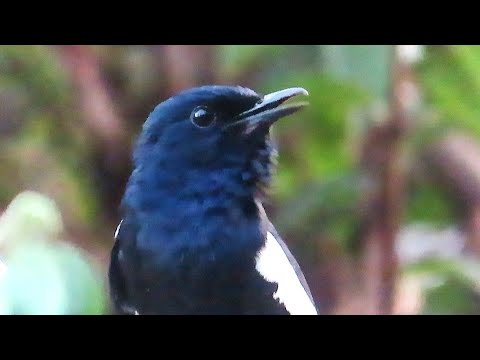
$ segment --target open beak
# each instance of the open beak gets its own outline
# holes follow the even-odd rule
[[[265,95],[262,100],[257,103],[254,107],[240,114],[235,118],[233,123],[230,123],[227,127],[235,126],[243,124],[245,127],[245,131],[247,134],[260,127],[270,127],[274,122],[283,117],[290,115],[309,104],[305,102],[301,102],[283,105],[284,102],[293,97],[299,95],[308,95],[308,93],[305,89],[298,87],[294,88],[289,88]]]

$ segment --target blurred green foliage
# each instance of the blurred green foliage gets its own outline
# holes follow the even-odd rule
[[[23,192],[17,196],[7,208],[0,219],[0,246],[2,257],[6,270],[0,277],[0,314],[102,314],[106,304],[103,278],[91,263],[88,256],[75,247],[61,240],[63,226],[61,216],[53,201],[40,194],[32,192]]]
[[[426,258],[426,259],[415,263],[405,267],[404,271],[407,276],[414,276],[419,279],[423,290],[425,294],[425,303],[421,313],[428,314],[477,314],[480,310],[480,289],[478,285],[480,282],[480,264],[477,260],[458,258]]]
[[[478,121],[480,114],[477,95],[480,91],[480,46],[431,46],[426,53],[425,60],[418,67],[418,73],[422,82],[422,88],[429,104],[434,107],[440,118],[443,126],[465,129],[480,137],[480,122]]]
[[[389,94],[389,89],[391,81],[390,76],[390,68],[392,64],[392,55],[393,45],[378,46],[364,45],[349,46],[341,45],[330,45],[328,46],[319,46],[320,58],[320,66],[325,73],[330,76],[341,79],[345,82],[354,84],[357,86],[365,89],[374,96],[385,101]]]
[[[74,90],[66,72],[59,59],[51,48],[44,46],[0,46],[0,102],[4,105],[0,114],[0,119],[6,128],[0,135],[0,160],[5,174],[11,174],[6,179],[14,177],[15,181],[4,181],[0,187],[0,202],[6,204],[20,191],[19,187],[42,191],[55,198],[61,198],[60,205],[65,216],[71,216],[70,211],[74,211],[74,217],[86,223],[90,222],[98,213],[98,207],[96,191],[89,173],[89,136],[79,124],[79,116],[74,105]],[[44,175],[45,168],[53,173],[49,176]]]
[[[456,218],[455,209],[449,196],[443,192],[437,187],[426,181],[418,183],[416,187],[411,192],[406,215],[406,220],[409,222],[414,222],[416,221],[425,222],[440,226],[447,226]]]

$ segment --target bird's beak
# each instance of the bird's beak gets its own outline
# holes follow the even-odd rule
[[[286,100],[298,95],[308,95],[308,92],[304,88],[296,87],[294,88],[289,88],[265,95],[261,101],[257,102],[254,107],[238,115],[227,127],[236,126],[242,124],[245,126],[245,131],[247,134],[260,127],[268,127],[281,118],[289,115],[299,110],[309,103],[304,102],[282,105]]]

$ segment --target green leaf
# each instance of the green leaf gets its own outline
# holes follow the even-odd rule
[[[480,312],[480,273],[480,263],[476,260],[465,258],[444,258],[432,257],[404,267],[404,273],[408,276],[414,276],[422,280],[421,281],[425,296],[425,302],[422,312],[426,314],[472,314]]]
[[[218,49],[219,62],[218,69],[223,78],[234,78],[246,71],[257,63],[264,61],[267,59],[281,57],[289,47],[285,45],[221,45]]]
[[[21,245],[34,239],[55,239],[61,232],[63,228],[61,215],[53,201],[47,197],[39,193],[31,191],[25,191],[16,196],[1,216],[0,219],[0,246],[5,250],[6,248],[10,249],[18,245]]]
[[[106,307],[106,303],[103,279],[85,254],[76,248],[61,241],[59,237],[63,228],[61,215],[53,201],[39,193],[28,191],[20,194],[12,201],[0,218],[0,242],[3,260],[7,270],[0,273],[0,313],[11,314],[101,314]]]
[[[406,218],[406,222],[414,222],[418,221],[423,222],[427,222],[438,225],[444,225],[449,224],[455,221],[457,217],[454,211],[454,204],[444,191],[437,186],[423,182],[421,183],[417,183],[413,188],[409,196],[409,199],[406,204],[407,213]]]
[[[439,258],[429,258],[409,265],[404,268],[405,274],[426,275],[452,277],[459,280],[469,286],[476,287],[480,282],[480,264],[477,260],[452,258],[453,259]]]
[[[65,244],[37,243],[31,243],[26,246],[17,247],[9,257],[7,263],[8,269],[3,281],[3,300],[5,312],[15,314],[31,314],[35,315],[44,314],[56,315],[69,314],[102,314],[106,307],[105,291],[99,274],[94,271],[92,266],[85,256],[76,249]]]
[[[436,314],[445,315],[449,314],[453,315],[466,314],[478,314],[479,310],[479,296],[469,287],[464,284],[453,279],[449,278],[443,283],[426,291],[425,302],[422,311],[423,314]]]
[[[104,313],[106,306],[106,294],[103,281],[104,278],[88,259],[87,255],[82,253],[79,249],[69,246],[57,247],[56,259],[61,269],[67,300],[65,308],[66,314],[75,314],[96,315]]]
[[[480,136],[480,109],[478,95],[480,91],[480,47],[463,45],[459,46],[427,46],[425,59],[417,68],[421,82],[421,86],[428,103],[433,106],[440,116],[440,120],[443,126],[462,128],[470,131],[477,136]]]
[[[393,45],[319,45],[320,51],[320,65],[322,70],[334,77],[354,84],[367,90],[373,95],[386,101],[389,94],[390,80],[390,69],[393,50]]]

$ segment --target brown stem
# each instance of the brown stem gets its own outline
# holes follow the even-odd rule
[[[84,125],[92,136],[91,142],[92,148],[91,154],[93,166],[96,172],[99,188],[99,192],[103,192],[104,202],[107,206],[107,215],[115,215],[123,190],[127,175],[128,167],[124,165],[130,161],[130,140],[123,120],[120,116],[108,91],[108,85],[103,77],[101,65],[96,53],[90,46],[79,45],[57,46],[60,58],[69,74],[76,91],[77,103]]]
[[[477,256],[480,256],[480,205],[478,204],[471,208],[469,216],[467,220],[467,227],[468,235],[466,247],[468,251]]]
[[[392,314],[394,305],[396,280],[398,272],[398,262],[395,250],[395,240],[402,215],[405,183],[405,178],[402,166],[402,144],[404,139],[407,120],[408,96],[405,92],[411,90],[407,85],[412,85],[409,78],[410,70],[408,66],[400,61],[395,52],[392,68],[393,73],[390,104],[390,114],[385,123],[372,130],[370,140],[374,140],[366,148],[368,152],[364,154],[364,160],[372,178],[377,184],[377,191],[373,194],[369,205],[370,211],[366,218],[365,245],[365,266],[368,296],[371,304],[369,312],[380,314]],[[375,154],[373,159],[368,159],[370,154]]]
[[[163,64],[165,67],[165,72],[169,85],[169,89],[172,94],[191,87],[201,85],[208,85],[215,81],[213,69],[215,68],[214,60],[214,48],[210,45],[165,45],[161,47],[161,52],[163,56]]]
[[[466,251],[480,256],[480,147],[477,141],[469,135],[463,134],[457,131],[451,131],[439,140],[428,146],[423,155],[423,159],[424,165],[427,170],[428,178],[434,183],[444,188],[455,202],[460,213],[465,216],[466,220],[465,226],[467,234]]]
[[[100,66],[98,59],[92,48],[88,46],[76,45],[59,47],[61,58],[69,71],[78,95],[78,104],[83,114],[83,118],[86,124],[92,133],[102,144],[107,152],[106,156],[115,159],[119,151],[119,144],[125,144],[127,133],[124,127],[124,124],[116,110],[112,100],[109,95],[106,82],[102,77]]]

